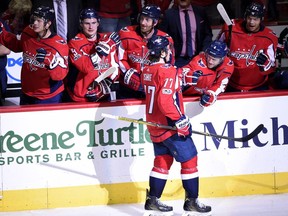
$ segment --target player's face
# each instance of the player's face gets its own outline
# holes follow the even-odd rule
[[[207,54],[206,55],[207,67],[210,69],[217,67],[222,61],[222,58],[216,58]]]
[[[39,17],[33,16],[31,22],[32,20],[32,27],[34,31],[35,32],[41,35],[43,35],[41,34],[47,31],[45,30],[49,27],[49,23],[51,24],[50,20],[48,24],[47,22],[46,24],[45,19]]]
[[[85,35],[89,38],[96,35],[97,34],[97,30],[99,25],[99,23],[96,18],[86,18],[88,19],[84,19],[81,24],[82,30]]]
[[[141,32],[144,35],[149,34],[153,29],[155,25],[155,23],[154,23],[152,18],[145,16],[141,15],[143,16],[140,16],[140,21],[139,21]]]
[[[246,29],[250,32],[258,32],[260,28],[261,18],[252,16],[247,16],[246,19]]]

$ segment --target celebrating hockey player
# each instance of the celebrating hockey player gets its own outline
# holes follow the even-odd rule
[[[200,105],[203,107],[207,107],[213,104],[217,100],[217,96],[221,93],[224,92],[234,69],[234,65],[232,61],[227,57],[228,50],[227,45],[223,42],[215,40],[208,47],[205,52],[203,52],[193,58],[189,63],[189,64],[183,67],[183,96],[200,95]]]
[[[6,31],[2,27],[2,23],[0,23],[0,43],[4,45],[11,50],[15,52],[23,52],[23,63],[21,71],[21,87],[22,93],[20,97],[20,105],[31,104],[35,104],[58,103],[62,101],[62,93],[64,89],[63,79],[64,79],[68,72],[68,54],[69,50],[65,40],[51,31],[50,27],[55,17],[54,10],[45,6],[41,6],[32,12],[31,20],[32,24],[26,27],[20,36],[18,36]]]
[[[275,62],[278,39],[274,32],[268,28],[264,26],[263,21],[265,13],[265,8],[263,4],[259,2],[252,2],[246,9],[244,16],[244,20],[232,20],[232,27],[231,31],[225,23],[218,36],[219,39],[226,42],[229,48],[229,56],[234,63],[235,68],[228,85],[226,91],[240,91],[261,90],[265,90],[269,88],[268,81],[268,75],[275,70]]]
[[[108,99],[111,91],[110,86],[111,88],[112,83],[118,79],[118,65],[117,47],[120,42],[119,36],[115,31],[110,34],[98,33],[97,30],[100,22],[100,18],[95,10],[91,8],[88,8],[81,11],[79,20],[81,29],[82,31],[69,41],[68,45],[70,50],[69,55],[72,65],[67,77],[67,86],[68,100],[66,97],[66,101],[72,100],[77,102],[90,101],[95,102],[101,100]],[[114,73],[98,83],[93,81],[102,73],[104,73],[112,66],[117,68],[117,69]]]
[[[163,125],[175,126],[177,130],[169,130],[159,127],[147,126],[153,143],[155,156],[154,161],[154,165],[150,174],[149,185],[151,190],[147,190],[147,195],[145,204],[145,208],[147,215],[173,215],[173,207],[165,205],[159,200],[163,191],[168,177],[169,171],[174,159],[181,164],[181,176],[186,195],[184,206],[185,211],[184,215],[188,215],[191,213],[207,213],[211,212],[211,207],[203,204],[199,202],[198,195],[199,180],[197,166],[197,150],[191,138],[192,129],[189,119],[184,113],[183,99],[181,91],[181,83],[178,74],[178,70],[170,64],[166,63],[170,54],[169,46],[169,42],[166,37],[154,35],[149,41],[147,45],[149,50],[149,57],[150,65],[144,67],[141,77],[142,84],[146,94],[146,121],[153,122]]]
[[[121,43],[119,50],[119,62],[121,71],[120,80],[120,87],[119,91],[123,98],[141,98],[146,97],[140,84],[140,78],[141,70],[144,66],[148,64],[147,53],[147,43],[148,39],[155,35],[161,35],[167,37],[169,41],[172,51],[170,55],[172,55],[171,61],[173,64],[174,60],[173,42],[172,38],[165,33],[155,28],[161,15],[161,11],[159,7],[154,5],[149,5],[144,7],[139,15],[138,19],[139,25],[129,26],[120,30],[119,35],[120,35]]]

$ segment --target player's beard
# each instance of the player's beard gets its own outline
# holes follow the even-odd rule
[[[248,32],[253,32],[251,33],[256,32],[258,32],[260,30],[261,22],[256,23],[254,22],[248,22],[246,19],[245,27]]]
[[[147,37],[153,30],[153,25],[149,26],[142,26],[141,24],[140,29],[141,27],[141,32],[144,37]]]

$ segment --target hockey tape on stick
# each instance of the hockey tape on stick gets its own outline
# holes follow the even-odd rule
[[[256,129],[246,136],[238,138],[225,136],[203,132],[192,130],[192,133],[205,136],[215,137],[220,139],[224,139],[236,141],[241,142],[246,142],[256,136],[261,132],[264,127],[263,123],[262,125],[261,123]],[[137,123],[156,127],[171,130],[177,130],[176,127],[169,126],[160,124],[153,122],[144,121],[126,117],[117,116],[109,114],[103,113],[102,112],[102,117],[106,117],[112,119],[120,120],[125,121]]]
[[[103,80],[108,77],[116,71],[118,69],[115,67],[111,67],[108,69],[100,75],[94,80],[94,84],[95,82],[97,83],[101,82]]]
[[[222,18],[228,26],[231,26],[232,24],[232,22],[227,13],[224,7],[221,3],[218,3],[217,5],[217,9]]]

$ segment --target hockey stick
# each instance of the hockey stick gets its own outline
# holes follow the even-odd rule
[[[149,54],[149,49],[145,55],[144,54],[145,46],[143,45],[141,49],[142,49],[141,53],[142,51],[141,56],[142,54],[141,58],[142,57],[140,68],[141,72],[143,71],[145,64],[145,62]]]
[[[232,30],[232,22],[227,13],[224,7],[221,3],[218,3],[217,5],[217,9],[223,20],[224,20],[228,27],[229,31],[228,37],[228,41],[227,46],[230,47],[231,36]]]
[[[262,125],[261,123],[256,129],[246,136],[238,138],[225,136],[203,132],[192,130],[192,133],[200,135],[208,136],[223,139],[231,140],[241,142],[245,142],[251,139],[256,136],[261,132],[264,127],[263,123]],[[176,127],[168,126],[169,125],[164,125],[153,122],[144,121],[126,117],[117,116],[109,114],[101,113],[102,117],[105,117],[113,119],[131,122],[152,126],[169,130],[177,130]]]
[[[100,82],[115,72],[117,68],[112,66],[113,67],[111,67],[99,75],[94,81],[95,85],[96,84]]]
[[[96,85],[106,78],[108,77],[115,72],[117,68],[112,66],[113,67],[111,67],[105,71],[100,74],[90,85],[88,88],[88,91],[90,88],[90,90],[94,89]]]

